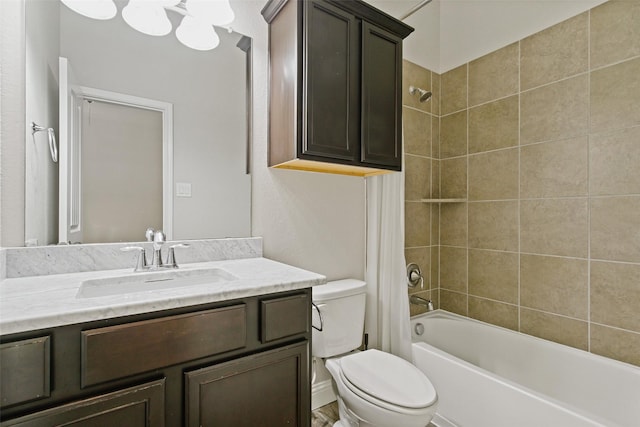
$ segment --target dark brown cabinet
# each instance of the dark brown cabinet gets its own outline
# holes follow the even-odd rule
[[[414,29],[359,0],[271,0],[262,11],[269,25],[270,75],[269,166],[365,176],[377,174],[390,170],[400,171],[402,162],[402,140],[401,136],[402,40]]]
[[[1,337],[0,352],[1,389],[0,426],[147,426],[268,426],[283,425],[307,427],[310,423],[310,357],[311,291],[304,289],[165,311],[59,327]]]

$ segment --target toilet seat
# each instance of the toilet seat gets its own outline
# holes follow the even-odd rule
[[[400,413],[415,414],[431,407],[437,400],[437,394],[433,386],[425,375],[416,367],[400,357],[376,350],[369,350],[362,352],[356,353],[340,358],[340,375],[345,385],[355,394],[361,398],[383,408]]]

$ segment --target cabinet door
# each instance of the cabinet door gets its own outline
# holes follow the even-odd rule
[[[308,342],[299,344],[282,348],[189,372],[185,374],[186,425],[190,427],[209,426],[232,426],[237,427],[310,426],[310,390]]]
[[[310,159],[316,157],[340,160],[344,163],[353,163],[357,160],[360,133],[359,124],[359,40],[358,22],[354,16],[323,1],[313,0],[304,3],[305,24],[306,65],[304,69],[304,94],[306,98],[304,115],[301,144],[299,148],[300,157]]]
[[[1,423],[2,427],[14,426],[27,427],[49,427],[53,426],[98,427],[124,426],[131,427],[164,427],[164,379],[142,385],[64,405]]]
[[[380,166],[395,170],[401,170],[402,158],[401,125],[402,103],[402,39],[367,22],[362,22],[362,50],[363,54],[362,71],[362,134],[361,161],[372,166]]]

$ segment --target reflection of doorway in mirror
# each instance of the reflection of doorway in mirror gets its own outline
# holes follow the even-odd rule
[[[85,99],[82,104],[81,141],[81,190],[83,234],[83,243],[134,241],[142,240],[145,228],[163,229],[162,208],[163,191],[162,178],[162,112],[131,106]]]

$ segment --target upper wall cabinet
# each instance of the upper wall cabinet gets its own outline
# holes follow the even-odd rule
[[[269,24],[270,69],[269,166],[284,168],[366,176],[401,170],[402,158],[402,93],[402,40],[412,32],[412,28],[359,0],[270,0],[261,13]]]

